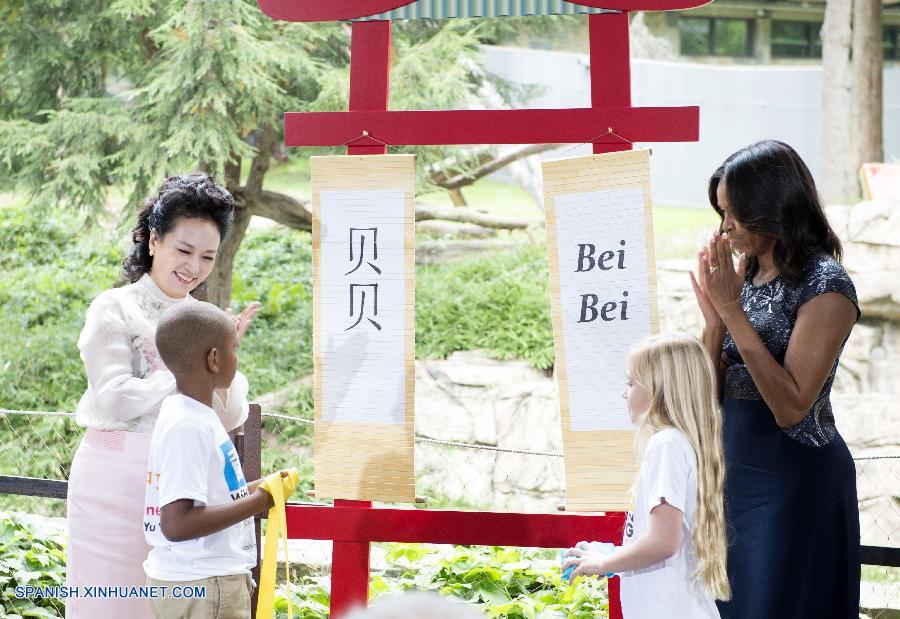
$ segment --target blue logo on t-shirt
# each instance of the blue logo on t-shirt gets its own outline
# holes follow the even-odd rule
[[[233,498],[239,498],[247,493],[245,492],[236,496],[235,493],[246,487],[246,480],[244,476],[238,455],[230,438],[218,446],[223,453],[225,462],[224,467],[224,475],[226,483]]]

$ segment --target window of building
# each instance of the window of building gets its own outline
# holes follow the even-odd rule
[[[742,56],[753,56],[753,21],[742,19],[693,17],[679,17],[681,55]]]
[[[888,26],[884,28],[883,47],[885,60],[900,60],[900,26]]]
[[[806,22],[774,21],[772,25],[772,56],[776,58],[821,58],[822,51],[820,33],[822,23]]]

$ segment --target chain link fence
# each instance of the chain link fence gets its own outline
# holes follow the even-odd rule
[[[416,456],[417,493],[422,499],[419,508],[452,508],[503,511],[554,512],[564,501],[564,471],[561,453],[520,450],[418,437],[415,442]],[[65,483],[45,480],[66,480],[82,430],[74,424],[73,413],[0,410],[0,511],[24,511],[47,516],[64,516]],[[900,454],[855,458],[864,561],[889,563],[878,549],[900,547]],[[263,473],[294,465],[301,470],[301,484],[291,502],[319,502],[312,496],[313,468],[313,421],[296,416],[263,412],[261,426],[261,461]],[[886,618],[900,613],[900,566],[862,565],[861,605],[871,616]],[[294,576],[327,581],[331,557],[330,541],[291,540],[289,551]],[[387,568],[384,544],[373,544],[371,565],[374,575]]]

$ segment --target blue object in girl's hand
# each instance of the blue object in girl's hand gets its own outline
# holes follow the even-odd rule
[[[615,546],[613,543],[595,542],[579,542],[576,547],[581,548],[587,551],[591,551],[598,552],[605,555],[612,554],[615,550]],[[561,576],[564,581],[571,581],[571,575],[575,568],[574,564],[567,567],[563,572]],[[560,550],[561,564],[564,563],[569,556],[567,550]],[[614,572],[608,572],[605,577],[610,578],[616,576]]]
[[[575,568],[575,564],[572,564],[563,571],[561,576],[562,580],[566,581],[570,581],[571,575]],[[561,550],[560,553],[561,560],[561,564],[564,563],[569,555],[568,555],[566,550]]]

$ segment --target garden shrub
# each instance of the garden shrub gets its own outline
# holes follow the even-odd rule
[[[64,602],[61,598],[49,597],[16,598],[16,586],[51,587],[65,585],[65,566],[66,560],[65,547],[61,540],[38,538],[33,528],[15,517],[5,516],[0,519],[0,611],[6,619],[17,619],[26,617],[45,618],[64,617]]]
[[[571,585],[561,580],[557,554],[551,550],[496,547],[435,546],[416,544],[384,544],[388,566],[384,572],[373,574],[370,584],[370,599],[374,604],[381,597],[406,591],[430,591],[460,600],[475,607],[489,618],[502,617],[512,619],[585,619],[608,616],[607,584],[605,579],[581,578]],[[328,578],[307,576],[292,587],[295,615],[305,619],[325,619],[330,599]],[[287,616],[286,588],[282,587],[276,597],[276,618],[281,619]]]
[[[538,369],[552,368],[554,357],[546,247],[541,244],[527,244],[515,250],[475,256],[445,264],[421,266],[417,271],[416,322],[416,349],[418,358],[443,358],[455,351],[479,349],[498,359],[525,359]]]

